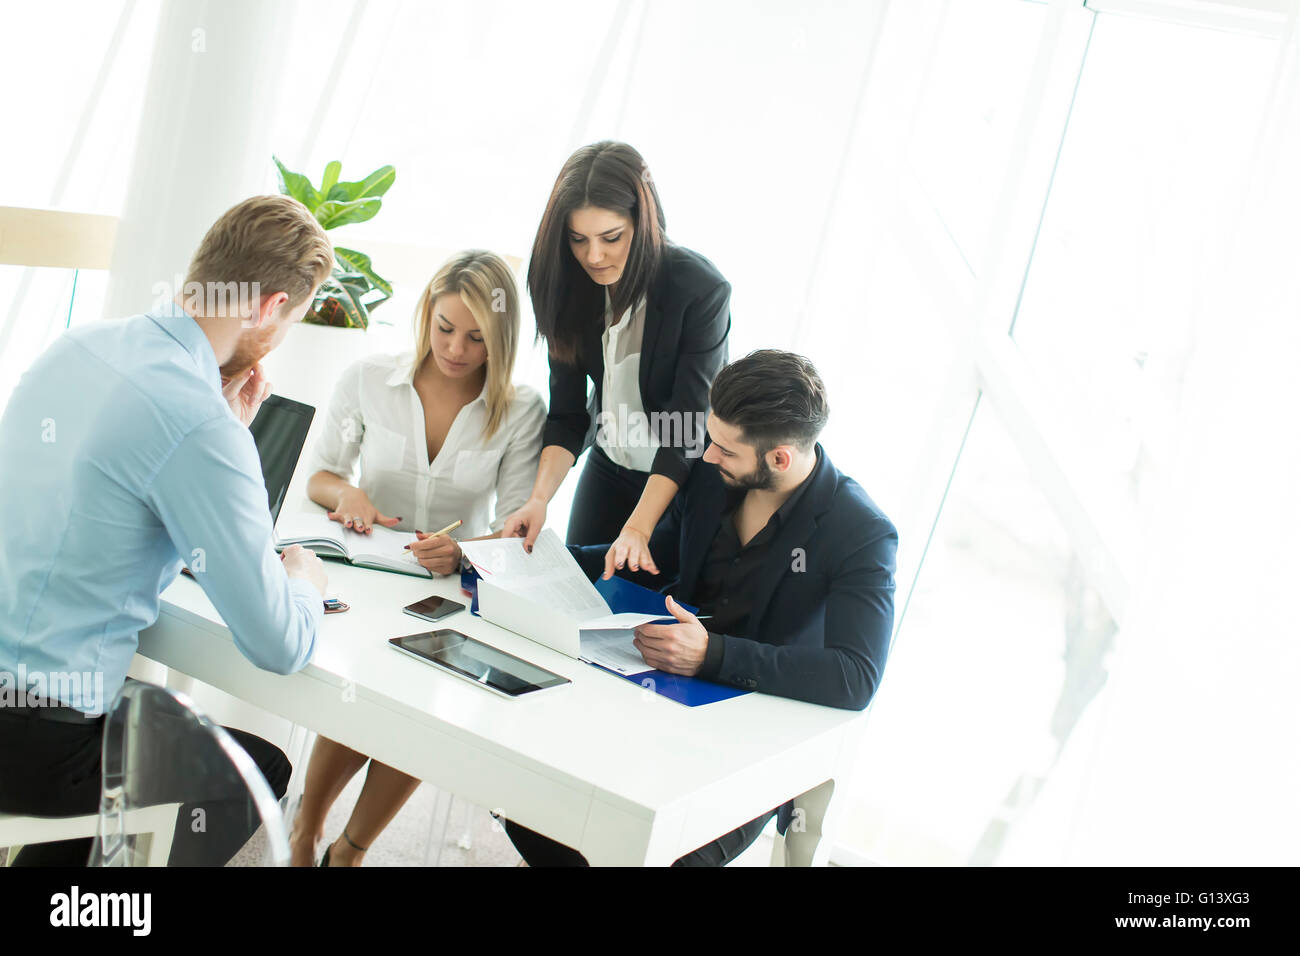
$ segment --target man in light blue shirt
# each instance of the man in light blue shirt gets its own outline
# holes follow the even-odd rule
[[[277,556],[259,456],[248,426],[269,389],[257,361],[303,317],[333,260],[328,239],[304,206],[286,196],[255,197],[230,209],[205,236],[177,301],[135,317],[92,324],[64,333],[23,375],[0,419],[0,497],[8,511],[0,547],[0,811],[46,814],[92,812],[98,805],[98,764],[73,780],[59,780],[59,747],[73,726],[83,728],[90,744],[102,734],[103,714],[123,684],[141,630],[157,620],[160,595],[186,563],[227,624],[240,651],[260,668],[288,675],[306,665],[314,649],[326,583],[323,565],[311,552],[297,547]],[[270,749],[277,776],[287,763],[274,747],[243,735],[249,751]]]

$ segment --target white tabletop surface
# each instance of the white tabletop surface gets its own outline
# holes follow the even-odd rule
[[[327,562],[330,595],[350,604],[349,612],[325,616],[308,674],[338,686],[352,682],[358,694],[376,695],[392,708],[419,719],[433,721],[529,759],[553,773],[591,784],[606,794],[651,810],[664,808],[685,795],[827,733],[836,733],[860,714],[756,693],[690,708],[585,663],[567,657],[463,611],[439,623],[571,679],[571,685],[509,700],[387,647],[388,639],[432,628],[402,611],[403,607],[433,593],[468,603],[456,577],[427,579]],[[183,576],[163,593],[163,613],[223,627],[219,616],[196,582]]]

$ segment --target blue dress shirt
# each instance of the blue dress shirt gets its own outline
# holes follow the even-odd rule
[[[160,594],[186,563],[232,632],[237,648],[259,668],[290,674],[310,661],[323,612],[321,596],[307,580],[289,578],[275,550],[266,491],[254,439],[223,398],[217,361],[207,337],[189,314],[171,304],[149,314],[91,324],[65,333],[23,374],[0,420],[0,648],[0,705],[17,699],[14,694],[46,695],[89,714],[106,710],[122,685],[142,630],[157,620]]]

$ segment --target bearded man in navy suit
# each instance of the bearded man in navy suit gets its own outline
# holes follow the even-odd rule
[[[604,544],[570,549],[590,576],[617,574],[666,592],[665,604],[677,623],[639,626],[634,642],[647,663],[663,671],[833,707],[865,710],[880,684],[893,625],[897,530],[856,481],[838,471],[817,439],[830,414],[824,384],[810,361],[794,353],[761,349],[722,369],[710,389],[709,444],[649,542],[653,566],[631,566],[625,553]],[[750,845],[774,813],[782,833],[793,809],[789,802],[678,860],[676,865],[722,865]],[[530,865],[582,865],[581,854],[511,822],[506,830]],[[699,607],[699,617],[683,609],[676,599]]]

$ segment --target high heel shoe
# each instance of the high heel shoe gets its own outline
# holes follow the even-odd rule
[[[342,834],[343,839],[355,850],[363,854],[369,848],[360,846],[351,839],[345,828]],[[326,849],[319,865],[321,867],[329,867],[330,852],[332,845],[331,843]]]

